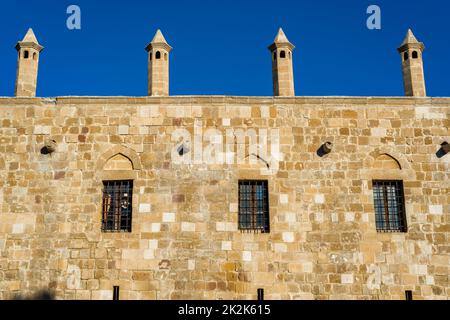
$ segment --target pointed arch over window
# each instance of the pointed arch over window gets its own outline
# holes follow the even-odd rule
[[[373,199],[373,204],[375,219],[375,227],[377,232],[407,232],[407,218],[405,202],[405,195],[409,193],[404,191],[405,181],[415,180],[414,170],[412,171],[407,159],[403,154],[396,152],[394,148],[385,146],[378,148],[369,154],[363,164],[365,168],[362,171],[362,177],[366,176],[370,183],[367,185],[372,189]]]
[[[412,57],[413,59],[417,59],[418,57],[418,52],[417,51],[413,51],[412,53]]]
[[[133,150],[124,146],[116,145],[100,156],[97,166],[96,175],[102,186],[102,197],[101,226],[103,232],[132,232],[132,217],[133,211],[136,212],[136,199],[133,195],[137,190],[133,191],[134,183],[138,178],[138,174],[137,170],[141,169],[141,165],[139,155]]]
[[[157,51],[155,55],[155,59],[161,59],[161,52],[159,51]]]
[[[401,166],[398,160],[396,159],[392,156],[386,153],[384,153],[377,156],[373,165],[373,168],[380,169],[397,169],[401,170]]]
[[[24,59],[28,59],[29,57],[29,52],[30,51],[26,50],[24,52]]]
[[[97,163],[97,170],[104,170],[109,160],[117,160],[124,161],[124,158],[130,161],[132,166],[132,170],[141,170],[141,164],[139,156],[135,151],[129,148],[120,145],[116,145],[101,156],[100,157]]]
[[[280,58],[286,58],[286,52],[283,50],[281,50],[280,53]]]
[[[130,159],[122,154],[117,154],[109,159],[106,163],[103,169],[106,170],[133,170],[133,165]]]
[[[396,148],[388,146],[384,146],[377,148],[371,152],[364,158],[363,165],[367,170],[378,169],[373,167],[380,165],[379,164],[375,164],[376,160],[381,160],[383,155],[387,156],[391,158],[398,163],[399,169],[406,174],[406,173],[410,176],[415,178],[415,170],[412,169],[407,157],[403,154],[397,151]]]

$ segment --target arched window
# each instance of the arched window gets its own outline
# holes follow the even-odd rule
[[[167,53],[164,53],[164,59],[166,62],[168,57]]]
[[[404,181],[406,172],[402,168],[402,166],[398,159],[387,153],[375,152],[372,154],[373,160],[371,168],[373,170],[371,175],[373,198],[375,217],[375,223],[377,232],[408,232],[405,202]]]
[[[155,59],[160,59],[161,58],[161,54],[160,51],[157,51],[155,55]]]
[[[408,52],[405,52],[404,55],[404,61],[408,60],[409,57]]]
[[[276,52],[273,52],[273,60],[276,61],[277,60],[277,56]]]
[[[28,59],[29,57],[29,52],[30,51],[26,50],[24,52],[24,59]]]
[[[120,146],[116,146],[101,156],[97,165],[100,180],[103,181],[102,200],[102,232],[132,232],[132,216],[135,209],[135,203],[133,206],[133,183],[136,178],[135,171],[140,169],[139,157],[133,150]]]
[[[151,51],[149,55],[149,60],[152,61],[152,57],[153,53]]]
[[[280,58],[286,58],[286,54],[284,50],[280,51]]]
[[[417,51],[413,51],[412,53],[412,57],[413,59],[417,59],[418,58],[418,54]]]
[[[33,53],[33,60],[37,60],[37,54],[35,53]]]
[[[289,59],[291,59],[291,52],[288,52]]]

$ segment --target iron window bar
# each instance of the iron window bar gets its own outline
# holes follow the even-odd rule
[[[238,216],[239,224],[239,229],[243,232],[255,232],[266,233],[270,232],[269,213],[268,188],[268,184],[267,180],[239,180],[239,218]]]
[[[119,181],[104,181],[102,213],[102,232],[131,232],[132,220],[132,198],[133,180],[121,180]]]
[[[376,228],[378,232],[407,232],[406,216],[405,209],[404,196],[403,181],[399,180],[373,180],[373,186],[374,204],[375,212]]]

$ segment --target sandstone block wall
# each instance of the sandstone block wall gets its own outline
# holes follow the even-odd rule
[[[10,299],[16,294],[30,294],[42,288],[52,288],[59,299],[112,299],[113,286],[120,286],[121,299],[255,299],[259,288],[264,288],[266,299],[404,299],[405,290],[412,290],[414,299],[449,299],[449,234],[449,155],[438,158],[436,154],[442,141],[449,141],[450,98],[289,98],[192,96],[188,97],[103,98],[93,97],[31,98],[0,98],[0,299]],[[279,129],[281,159],[272,174],[262,174],[265,163],[225,164],[185,164],[172,162],[172,133],[179,128],[188,128],[192,133],[196,124],[205,130],[212,128],[224,133],[227,128]],[[402,179],[404,184],[408,233],[376,233],[371,179]],[[271,233],[265,234],[241,233],[238,229],[238,179],[268,179]],[[133,179],[133,220],[131,233],[101,233],[102,180]],[[319,158],[317,150],[326,140],[334,143],[331,154]],[[56,140],[56,152],[44,155],[40,151],[48,138]]]

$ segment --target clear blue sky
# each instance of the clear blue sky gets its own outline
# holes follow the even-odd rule
[[[170,95],[210,94],[225,95],[272,95],[270,52],[266,49],[275,37],[278,27],[282,26],[289,40],[296,45],[293,58],[296,96],[340,95],[363,96],[403,96],[400,56],[396,50],[404,38],[408,27],[412,28],[418,40],[425,42],[424,65],[428,96],[450,96],[450,1],[446,0],[372,0],[307,0],[239,0],[208,1],[204,0],[133,0],[121,1],[93,0],[19,0],[0,0],[0,96],[13,96],[17,55],[14,45],[22,39],[28,27],[32,27],[40,43],[46,47],[41,56],[37,96],[90,95],[108,95],[145,96],[147,92],[147,55],[144,49],[159,27],[172,48],[170,70]],[[81,30],[73,31],[66,29],[66,8],[73,3],[80,6],[82,14]],[[381,7],[382,30],[368,30],[366,8],[373,3]]]

